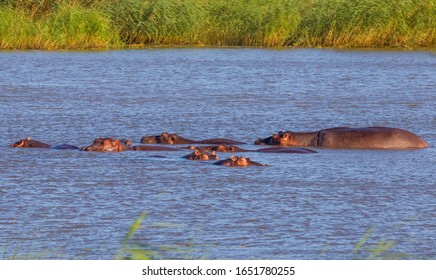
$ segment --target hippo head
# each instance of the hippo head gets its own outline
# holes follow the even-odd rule
[[[235,152],[236,149],[235,146],[229,146],[221,144],[220,145],[213,148],[212,149],[213,151],[222,152]]]
[[[248,166],[249,164],[250,159],[248,157],[248,159],[244,157],[238,157],[234,155],[232,155],[231,158],[223,162],[223,165],[228,166]]]
[[[130,149],[132,148],[128,145],[132,142],[126,141],[121,141],[116,139],[108,138],[103,138],[99,137],[101,138],[96,138],[91,146],[86,146],[81,148],[83,149],[80,150],[87,151],[109,152],[117,152]]]
[[[204,161],[211,160],[217,160],[218,158],[218,157],[215,152],[215,151],[210,152],[212,153],[203,152],[199,151],[201,150],[196,149],[194,152],[186,156],[185,158],[192,160],[206,160]]]
[[[159,141],[160,136],[143,136],[140,141],[140,143],[145,144],[157,144]]]
[[[170,134],[166,132],[163,132],[160,136],[159,142],[162,144],[177,144],[177,141],[179,137],[177,134]]]
[[[232,155],[231,158],[224,160],[219,161],[214,163],[216,165],[220,165],[233,167],[237,166],[241,167],[252,166],[266,166],[266,164],[259,163],[251,160],[250,158],[246,158],[242,156],[238,157],[234,155]]]
[[[283,132],[284,131],[280,131],[279,133],[273,135],[271,141],[273,145],[290,146],[297,146],[296,142],[295,144],[293,133],[289,131]]]
[[[241,156],[242,157],[237,157],[233,155],[232,155],[231,159],[232,163],[232,165],[237,166],[248,166],[248,164],[250,160],[250,158],[246,158]]]
[[[9,146],[13,147],[18,147],[20,148],[25,147],[25,140],[21,139],[20,141],[13,143]]]

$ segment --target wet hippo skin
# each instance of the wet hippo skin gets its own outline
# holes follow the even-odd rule
[[[183,137],[177,134],[171,134],[164,131],[161,135],[155,136],[143,136],[140,141],[143,144],[217,144],[215,145],[224,144],[228,144],[230,145],[235,144],[245,144],[245,143],[229,139],[217,138],[201,140],[194,140]]]
[[[255,144],[260,145],[264,144],[269,145],[289,146],[298,147],[319,147],[343,149],[412,149],[427,148],[428,144],[421,138],[415,134],[406,130],[395,128],[383,127],[350,128],[344,127],[336,127],[313,132],[301,132],[283,131],[266,138],[256,140]]]

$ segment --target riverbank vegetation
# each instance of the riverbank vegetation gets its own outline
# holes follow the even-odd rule
[[[272,0],[116,0],[0,0],[0,49],[74,49],[140,47],[150,45],[238,46],[293,47],[383,48],[436,48],[436,0],[428,0]]]

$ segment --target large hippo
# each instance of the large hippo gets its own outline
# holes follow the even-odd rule
[[[87,151],[108,152],[117,152],[129,150],[134,150],[131,146],[131,141],[129,140],[118,139],[108,138],[103,138],[102,137],[94,139],[93,144],[89,146],[85,146],[81,148],[81,151]]]
[[[194,140],[183,137],[177,134],[171,134],[164,131],[161,135],[155,136],[143,136],[140,141],[143,144],[217,144],[215,145],[223,144],[227,144],[231,145],[238,144],[245,144],[245,143],[229,139],[218,138],[201,140]]]
[[[191,160],[218,160],[218,156],[217,156],[215,151],[209,152],[203,150],[196,149],[195,151],[183,157],[184,158]]]
[[[48,148],[60,150],[73,149],[79,149],[78,147],[71,145],[67,144],[63,144],[57,145],[52,147],[51,145],[44,143],[40,141],[30,139],[30,137],[29,136],[24,139],[21,139],[21,140],[10,145],[11,147],[24,148]]]
[[[241,157],[243,156],[239,157],[232,155],[232,157],[228,159],[218,161],[212,164],[216,165],[231,166],[231,167],[240,166],[244,167],[245,166],[266,166],[266,164],[264,164],[253,161],[252,162],[250,158]]]
[[[269,145],[292,146],[297,147],[320,147],[344,149],[410,149],[427,148],[428,144],[423,139],[411,132],[402,129],[386,127],[373,127],[359,128],[337,127],[313,132],[302,132],[282,131],[267,138],[263,139],[259,139],[254,143],[260,145],[264,144]]]

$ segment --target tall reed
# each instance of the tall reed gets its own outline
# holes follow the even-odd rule
[[[430,0],[289,0],[103,0],[0,0],[0,48],[107,48],[153,44],[162,45],[180,44],[197,45],[232,45],[276,47],[285,46],[325,47],[392,47],[403,48],[436,47],[436,0]]]

